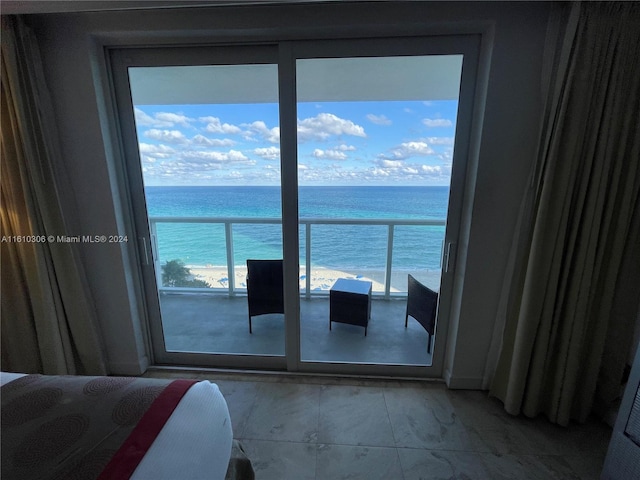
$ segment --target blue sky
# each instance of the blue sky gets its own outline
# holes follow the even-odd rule
[[[457,107],[457,101],[377,101],[373,102],[322,102],[298,104],[298,168],[300,185],[449,185],[450,180]],[[136,124],[145,185],[278,185],[280,181],[280,154],[277,104],[190,105],[141,105],[135,107]]]

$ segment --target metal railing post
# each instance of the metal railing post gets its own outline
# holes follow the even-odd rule
[[[233,296],[235,293],[235,270],[234,257],[233,240],[232,223],[228,221],[225,221],[225,238],[227,258],[228,291],[229,292],[229,296]]]
[[[311,287],[311,223],[307,222],[305,225],[305,264],[306,269],[305,286],[305,294],[307,299],[309,299],[311,295],[310,291]]]
[[[385,274],[385,278],[384,295],[385,299],[389,299],[390,297],[391,280],[392,268],[393,249],[394,229],[394,224],[390,223],[388,227],[387,255],[386,261]]]

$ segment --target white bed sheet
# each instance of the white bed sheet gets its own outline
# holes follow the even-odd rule
[[[1,386],[13,380],[21,377],[26,375],[27,374],[16,373],[0,372],[0,386]]]
[[[184,396],[132,475],[131,480],[223,480],[227,470],[232,448],[233,433],[227,404],[217,385],[208,381],[202,381],[193,385]],[[25,374],[0,372],[0,386]]]

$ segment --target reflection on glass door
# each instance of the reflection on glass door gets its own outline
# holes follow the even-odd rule
[[[166,352],[173,352],[284,356],[284,312],[270,312],[253,317],[250,333],[247,295],[247,259],[282,259],[279,122],[277,65],[269,64],[129,67],[128,71],[136,128],[161,316],[162,341]]]
[[[300,345],[302,361],[431,366],[438,323],[429,332],[424,320],[410,317],[405,327],[409,275],[437,293],[440,287],[443,244],[445,236],[462,67],[462,55],[428,55],[422,56],[300,59],[296,61],[299,209],[301,238],[300,263],[301,304]]]

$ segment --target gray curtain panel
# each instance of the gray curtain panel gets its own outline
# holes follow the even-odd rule
[[[2,369],[28,373],[63,374],[107,374],[93,301],[86,285],[85,276],[76,249],[78,245],[47,240],[58,235],[68,235],[56,187],[64,178],[63,172],[54,168],[58,154],[55,124],[42,71],[37,45],[31,33],[20,18],[4,16],[2,20],[2,48],[1,53],[2,81],[1,98],[2,116],[1,146],[2,150],[0,187],[1,195],[1,221],[3,241],[0,245],[2,268]]]
[[[640,243],[637,221],[640,198],[640,5],[636,3],[575,3],[568,19],[563,48],[557,57],[556,82],[550,94],[552,105],[547,109],[531,194],[522,213],[521,231],[516,234],[513,272],[505,281],[504,328],[501,348],[491,386],[491,394],[501,399],[510,413],[535,416],[543,412],[554,424],[567,425],[571,419],[583,421],[592,410],[596,393],[604,399],[612,386],[601,388],[598,380],[623,370],[636,315],[628,315],[629,306],[638,311],[639,268],[627,268],[633,262],[637,262]],[[625,351],[622,356],[604,355],[613,350]],[[615,381],[619,390],[620,376]]]

